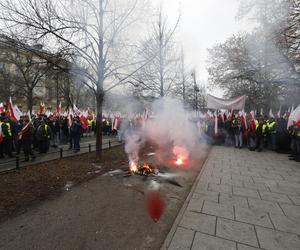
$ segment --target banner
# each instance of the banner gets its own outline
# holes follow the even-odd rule
[[[211,95],[208,95],[207,98],[207,108],[210,109],[214,109],[221,110],[219,109],[234,110],[244,110],[245,107],[246,97],[245,95],[238,97],[230,99],[223,99],[215,97]]]

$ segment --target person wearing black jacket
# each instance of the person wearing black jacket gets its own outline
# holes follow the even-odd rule
[[[30,121],[28,117],[25,117],[24,120],[24,126],[20,133],[19,132],[19,136],[22,141],[22,145],[25,157],[25,161],[29,161],[29,157],[30,155],[33,161],[35,158],[35,156],[33,152],[32,147],[34,136],[34,128]]]
[[[75,117],[75,119],[73,121],[72,125],[70,129],[74,142],[74,150],[75,152],[79,152],[80,150],[80,139],[82,131],[82,124],[80,119],[78,118],[80,117]],[[70,144],[71,149],[72,148],[72,144]]]
[[[261,152],[263,148],[264,139],[263,128],[264,123],[262,118],[260,117],[259,116],[258,123],[256,126],[256,150],[259,152]]]

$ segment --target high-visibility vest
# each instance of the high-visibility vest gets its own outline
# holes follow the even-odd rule
[[[274,127],[275,127],[276,123],[275,121],[274,121],[270,123],[269,122],[268,127],[271,133],[276,133],[276,131]]]
[[[263,136],[264,135],[266,135],[266,129],[268,126],[268,124],[263,124],[262,129]]]
[[[88,127],[92,127],[93,120],[92,122],[92,120],[88,120]]]
[[[11,127],[9,122],[6,123],[8,133],[10,137],[12,136]]]

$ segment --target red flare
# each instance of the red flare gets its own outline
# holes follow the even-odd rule
[[[146,198],[146,208],[149,215],[152,218],[154,222],[158,222],[162,215],[163,215],[165,208],[165,202],[162,196],[159,191],[153,191],[149,192]]]

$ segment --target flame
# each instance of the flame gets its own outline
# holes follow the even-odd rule
[[[130,172],[136,173],[138,171],[138,167],[136,163],[135,162],[131,162],[130,165]]]
[[[175,163],[176,165],[180,166],[184,163],[182,158],[178,157]]]

